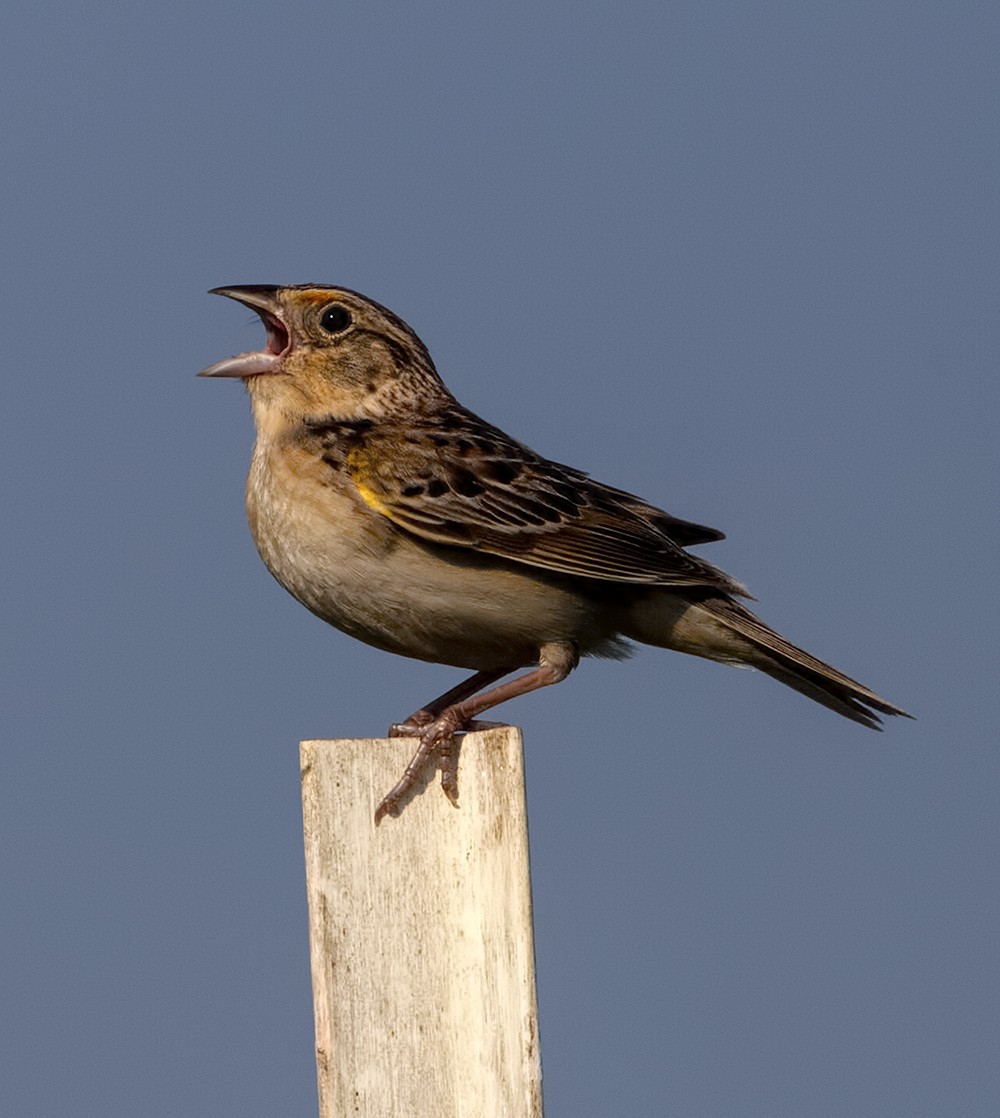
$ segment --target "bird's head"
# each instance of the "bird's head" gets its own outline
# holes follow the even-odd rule
[[[243,353],[219,362],[203,370],[199,376],[242,378],[250,394],[258,425],[273,423],[283,416],[290,422],[327,416],[345,420],[388,417],[399,411],[412,411],[450,399],[422,342],[406,323],[378,303],[345,288],[311,285],[279,286],[249,285],[215,288],[211,293],[227,296],[255,310],[267,330],[266,343],[262,350]]]

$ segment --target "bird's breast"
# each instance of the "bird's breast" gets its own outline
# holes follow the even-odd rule
[[[247,482],[247,515],[257,549],[270,572],[292,595],[323,620],[370,645],[415,658],[479,670],[494,667],[512,668],[535,661],[541,644],[553,640],[572,640],[583,652],[601,651],[614,632],[582,580],[564,580],[472,550],[441,545],[413,537],[365,503],[344,471],[298,448],[275,448],[258,443]]]

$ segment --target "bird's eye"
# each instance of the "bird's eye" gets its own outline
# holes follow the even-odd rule
[[[320,320],[321,327],[326,331],[332,334],[342,333],[352,324],[353,320],[351,313],[346,307],[338,303],[333,303],[323,310]]]

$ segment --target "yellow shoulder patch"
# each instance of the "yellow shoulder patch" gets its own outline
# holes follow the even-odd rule
[[[390,519],[394,519],[391,509],[367,486],[362,483],[355,480],[355,484],[358,491],[362,498],[371,508]]]
[[[391,509],[369,485],[363,480],[366,476],[370,476],[370,472],[367,468],[367,456],[361,448],[354,448],[348,454],[346,460],[347,468],[359,494],[368,506],[389,519],[393,519],[393,513]]]

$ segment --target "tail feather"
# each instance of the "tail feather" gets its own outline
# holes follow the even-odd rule
[[[771,629],[742,605],[728,598],[714,597],[701,601],[701,606],[751,644],[755,654],[746,661],[779,681],[840,714],[873,729],[882,729],[879,714],[912,718],[907,712],[887,701],[873,691],[796,646]]]

